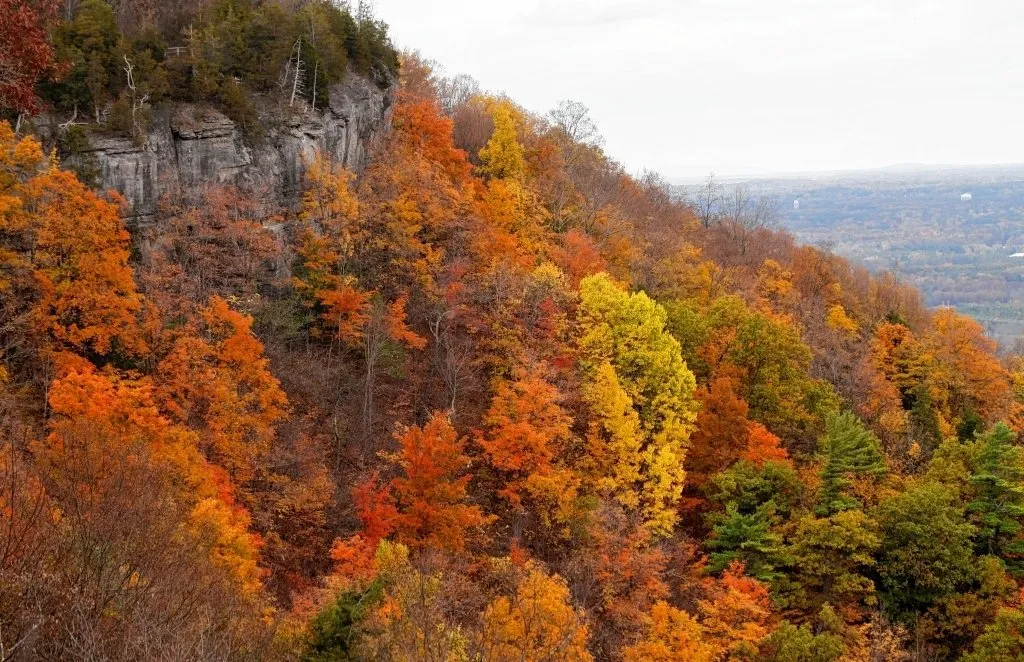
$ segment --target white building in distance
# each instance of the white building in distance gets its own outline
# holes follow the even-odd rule
[[[797,199],[793,201],[793,209],[795,210],[799,210],[800,208],[800,201],[801,200]]]
[[[962,202],[968,202],[972,200],[972,194],[968,192],[969,193],[963,193],[960,197],[960,198]]]

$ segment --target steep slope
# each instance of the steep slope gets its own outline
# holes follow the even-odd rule
[[[132,87],[90,73],[115,53],[144,62],[136,4],[85,0],[53,33],[77,63],[50,93],[51,111],[75,117],[75,99],[90,116],[87,133],[116,130],[140,143],[178,188],[138,187],[144,201],[167,191],[151,225],[125,224],[119,203],[46,156],[39,141],[0,121],[0,633],[23,659],[542,660],[952,660],[1021,655],[1021,578],[1024,574],[1024,364],[999,355],[979,324],[948,309],[926,310],[913,288],[769,228],[755,200],[713,217],[676,198],[657,176],[632,177],[605,153],[584,106],[569,101],[542,118],[407,54],[392,104],[374,67],[391,61],[385,30],[364,9],[353,16],[332,4],[225,0],[196,9],[195,50],[182,68],[164,56],[150,81],[178,72],[189,96],[151,105],[158,132],[151,142]],[[316,138],[258,122],[253,101],[269,91],[286,108],[307,89],[309,128],[335,117],[300,62],[340,61],[343,49],[374,81],[391,122],[367,143],[361,169],[341,130]],[[344,87],[331,89],[329,103],[344,103]],[[125,165],[125,192],[137,183]]]

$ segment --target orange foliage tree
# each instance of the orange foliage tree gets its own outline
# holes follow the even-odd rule
[[[471,476],[465,473],[469,460],[463,453],[465,440],[459,437],[447,416],[439,411],[422,427],[409,427],[396,434],[400,449],[388,457],[401,469],[401,475],[391,481],[390,486],[397,512],[393,519],[397,540],[415,548],[428,547],[458,552],[465,550],[468,537],[478,533],[491,519],[483,514],[478,506],[467,504],[467,485]]]
[[[13,321],[19,320],[45,332],[56,345],[104,357],[116,349],[131,354],[143,349],[137,333],[137,314],[141,306],[129,263],[129,237],[120,218],[118,204],[101,199],[74,176],[43,159],[38,142],[30,138],[17,139],[8,124],[0,122],[0,182],[4,189],[0,202],[0,296]]]
[[[708,386],[698,388],[697,396],[702,404],[696,423],[697,428],[692,436],[686,465],[691,484],[697,487],[703,486],[713,474],[726,469],[738,460],[746,460],[760,464],[768,460],[788,460],[788,454],[782,446],[780,439],[761,424],[747,419],[748,405],[738,394],[740,387],[740,380],[731,370],[720,368]]]
[[[715,662],[718,657],[718,652],[707,636],[700,624],[689,614],[670,605],[663,600],[654,605],[647,618],[647,632],[643,640],[624,648],[622,658],[625,662]]]
[[[50,585],[71,601],[64,605],[77,632],[54,634],[53,644],[75,645],[76,636],[111,655],[120,646],[145,642],[176,651],[175,641],[209,638],[213,646],[224,645],[223,638],[240,636],[249,612],[244,605],[259,608],[264,573],[257,564],[260,539],[249,532],[249,514],[235,502],[229,479],[198,452],[195,435],[159,415],[148,379],[135,380],[99,373],[82,361],[66,361],[63,374],[50,388],[51,423],[48,436],[32,447],[44,486],[55,507],[52,514],[64,541],[40,562],[50,566]],[[211,612],[223,615],[215,623],[202,616]]]
[[[757,580],[745,575],[742,563],[733,561],[719,579],[706,581],[706,588],[709,596],[698,604],[702,624],[709,638],[732,659],[737,658],[756,659],[757,645],[769,632],[772,619],[771,601],[767,588]]]
[[[157,366],[156,375],[161,404],[174,418],[199,430],[203,445],[212,461],[224,467],[235,483],[241,486],[255,479],[261,470],[276,433],[276,426],[287,414],[288,401],[277,379],[271,374],[268,361],[263,355],[263,345],[251,332],[251,318],[230,308],[225,300],[214,296],[202,313],[201,324],[194,330],[180,335],[165,358]]]
[[[736,461],[749,445],[749,424],[747,418],[748,406],[738,394],[739,383],[737,379],[726,374],[720,369],[718,374],[707,387],[699,387],[696,394],[702,406],[696,420],[696,429],[691,436],[691,447],[687,455],[686,464],[689,482],[698,488],[706,483],[711,475],[726,468]]]
[[[498,492],[516,507],[521,507],[525,496],[532,499],[546,521],[565,518],[576,491],[575,486],[578,481],[570,470],[556,463],[570,438],[572,419],[559,404],[560,394],[554,386],[538,375],[521,372],[514,380],[504,381],[498,386],[490,407],[484,417],[489,433],[479,435],[479,442],[489,463],[506,476],[505,486]]]

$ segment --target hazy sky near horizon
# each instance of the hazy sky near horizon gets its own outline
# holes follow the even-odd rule
[[[542,113],[568,97],[586,103],[606,139],[606,150],[633,171],[648,167],[670,177],[693,177],[712,171],[725,175],[879,167],[899,163],[1024,163],[1024,3],[1011,0],[852,1],[848,0],[715,0],[697,1],[567,0],[504,2],[461,0],[375,0],[376,15],[389,24],[396,46],[415,49],[440,63],[448,74],[469,73],[487,90],[506,93],[528,109]]]

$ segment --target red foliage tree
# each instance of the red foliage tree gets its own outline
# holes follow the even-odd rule
[[[56,61],[48,35],[48,26],[55,19],[60,0],[0,0],[0,110],[11,109],[19,113],[31,113],[39,110],[40,102],[35,92],[36,83],[45,76],[56,71]]]
[[[691,447],[686,458],[688,480],[692,485],[701,486],[715,473],[726,468],[739,458],[748,445],[749,433],[747,416],[748,406],[738,394],[739,381],[731,375],[722,375],[714,378],[708,386],[699,389],[697,394],[703,406],[697,417],[696,430],[691,437]]]

